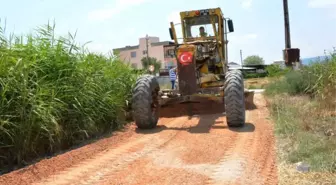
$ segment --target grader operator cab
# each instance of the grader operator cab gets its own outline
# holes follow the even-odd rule
[[[143,129],[150,129],[156,127],[159,117],[159,110],[161,105],[173,103],[190,102],[194,102],[201,98],[214,99],[223,102],[225,108],[227,123],[229,127],[242,127],[245,123],[245,102],[246,96],[250,96],[250,92],[245,91],[242,72],[238,70],[229,70],[228,65],[227,43],[228,44],[227,34],[234,31],[232,20],[224,18],[220,8],[214,8],[214,9],[196,10],[180,12],[181,23],[183,39],[183,43],[178,43],[178,40],[173,22],[170,23],[169,31],[171,39],[175,41],[175,50],[177,62],[178,90],[161,90],[158,82],[155,76],[149,75],[145,75],[138,78],[133,90],[132,103],[132,108],[133,118],[138,128]]]

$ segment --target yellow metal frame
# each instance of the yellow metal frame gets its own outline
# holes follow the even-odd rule
[[[171,27],[173,34],[175,44],[176,43],[178,43],[175,29],[174,24],[173,22],[170,22]]]
[[[209,39],[215,39],[217,46],[219,49],[219,54],[221,61],[221,62],[215,65],[220,68],[219,69],[219,74],[223,74],[227,71],[224,68],[225,64],[227,64],[227,46],[226,33],[227,35],[226,26],[226,21],[221,10],[221,8],[213,8],[211,9],[206,9],[209,10],[209,15],[214,15],[218,16],[218,30],[215,29],[216,27],[214,22],[212,20],[212,25],[215,32],[215,36],[208,37],[202,38],[203,37],[197,38],[186,38],[186,29],[184,23],[185,18],[193,17],[197,17],[202,16],[196,13],[200,11],[199,10],[195,10],[187,11],[180,12],[180,18],[182,30],[183,40],[182,46],[183,45],[193,44],[190,42],[195,42],[204,40]],[[220,86],[220,84],[215,82],[213,83],[209,83],[203,84],[202,83],[201,88],[208,87]],[[175,43],[178,43],[176,35],[175,27],[173,22],[171,22],[170,25],[172,30]],[[200,70],[203,73],[208,73],[207,65],[203,65]]]
[[[185,32],[185,28],[183,22],[183,21],[185,18],[194,17],[198,17],[201,15],[197,15],[196,12],[200,11],[198,10],[192,10],[190,11],[186,11],[180,12],[180,19],[182,28],[183,36],[183,40],[184,42],[188,42],[194,40],[203,40],[203,38],[186,38]],[[208,9],[210,13],[208,14],[211,15],[217,15],[219,19],[219,28],[222,28],[222,24],[223,24],[221,20],[223,19],[223,14],[220,8],[214,8],[212,9]],[[221,32],[225,30],[219,29],[218,30],[220,31],[219,35],[221,35]],[[205,37],[208,38],[216,38],[216,37],[217,36],[214,36],[210,37]],[[222,41],[221,37],[219,40],[217,37],[218,40]]]

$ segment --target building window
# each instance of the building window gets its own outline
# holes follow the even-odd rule
[[[135,58],[136,56],[136,51],[132,51],[134,52],[131,52],[131,58]]]
[[[165,57],[167,58],[171,58],[175,57],[175,50],[173,49],[167,49],[165,53]]]
[[[170,49],[167,51],[169,52],[167,53],[173,57],[175,56],[175,52],[174,49]]]

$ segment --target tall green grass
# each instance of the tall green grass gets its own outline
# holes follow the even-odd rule
[[[336,105],[336,51],[323,60],[303,68],[297,71],[289,71],[281,78],[273,82],[266,87],[266,94],[270,103],[271,113],[275,123],[276,132],[279,137],[279,143],[287,142],[287,145],[281,149],[287,161],[294,163],[302,161],[309,163],[314,171],[336,172],[336,129],[335,125],[336,119],[335,115]]]
[[[49,24],[39,28],[32,34],[21,36],[12,35],[6,38],[4,30],[0,27],[0,156],[0,168],[24,163],[41,155],[52,153],[79,143],[89,138],[100,135],[124,125],[122,114],[126,106],[126,101],[130,98],[131,88],[135,81],[137,76],[132,70],[130,66],[126,65],[117,58],[109,57],[89,52],[76,44],[74,36],[70,34],[66,37],[55,37],[55,26]]]
[[[311,97],[320,99],[327,106],[335,110],[336,82],[336,50],[329,56],[322,60],[308,66],[304,66],[303,68],[298,71],[289,71],[284,74],[283,78],[270,84],[266,89],[266,94],[271,95],[282,93],[287,93],[291,95],[303,95],[305,94]]]
[[[280,65],[272,64],[266,67],[267,75],[269,77],[277,77],[282,76],[290,71],[289,68],[282,69]]]
[[[319,111],[326,111],[321,108],[318,101],[309,101],[309,98],[300,96],[284,96],[278,95],[273,97],[269,100],[271,105],[270,107],[272,116],[275,123],[275,132],[278,137],[278,143],[280,143],[279,152],[280,157],[291,163],[304,162],[308,163],[314,171],[336,172],[336,136],[330,133],[336,133],[335,127],[336,117],[334,116],[322,116]]]

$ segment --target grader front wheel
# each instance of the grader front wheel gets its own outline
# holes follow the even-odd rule
[[[150,75],[145,75],[138,78],[136,82],[135,86],[133,90],[132,102],[132,106],[133,118],[138,128],[143,129],[151,129],[156,127],[159,117],[159,92],[160,88],[157,80],[154,76]]]
[[[225,108],[227,123],[229,127],[240,127],[244,126],[245,122],[245,106],[244,85],[243,77],[242,73],[238,70],[234,70],[232,71],[228,71],[225,78],[224,97]]]

